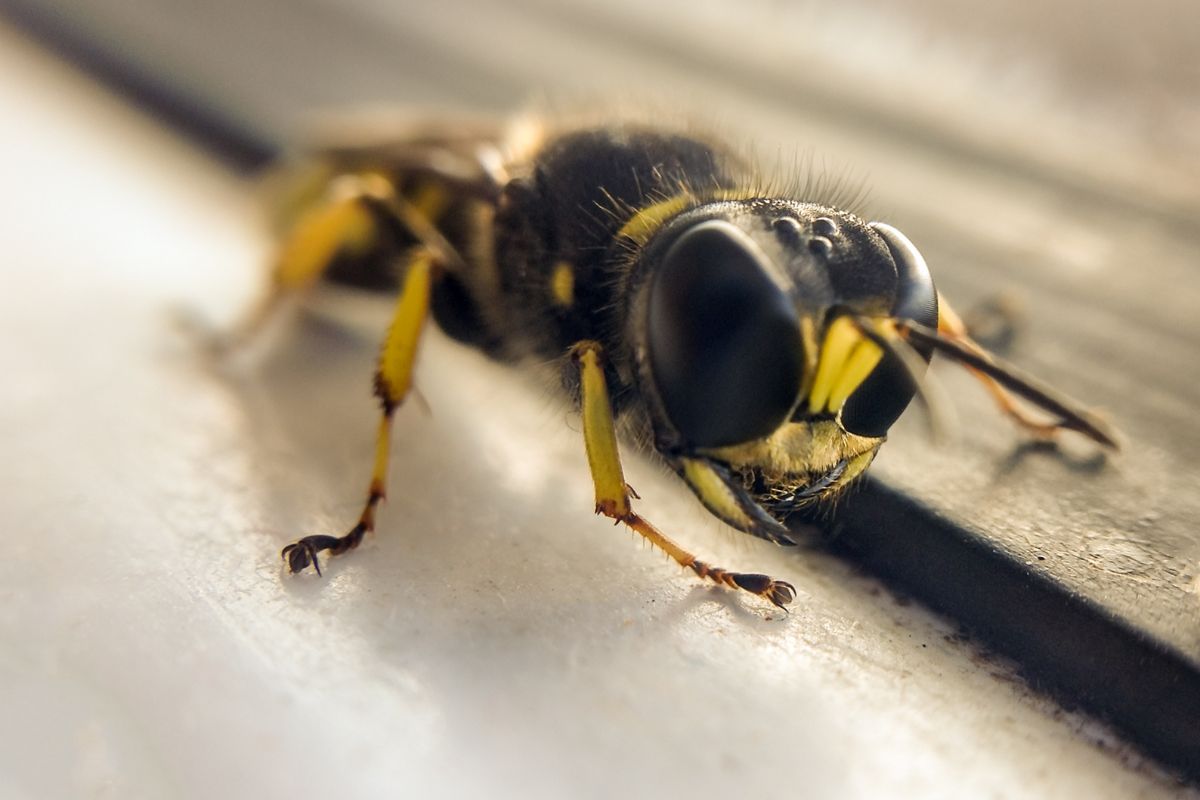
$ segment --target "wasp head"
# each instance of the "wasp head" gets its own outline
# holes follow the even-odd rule
[[[894,323],[909,320],[937,327],[937,294],[922,257],[899,231],[832,208],[780,200],[713,202],[678,216],[646,243],[639,258],[630,322],[641,383],[648,397],[658,447],[710,509],[734,526],[774,539],[786,538],[777,522],[798,508],[835,495],[867,468],[890,428],[917,392],[914,374],[887,342],[899,337]]]

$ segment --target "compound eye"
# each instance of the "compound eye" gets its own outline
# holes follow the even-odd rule
[[[898,358],[886,353],[872,373],[848,398],[841,412],[841,425],[849,432],[868,437],[882,437],[904,411],[918,390],[912,377]],[[873,222],[869,225],[880,235],[889,250],[898,272],[897,297],[892,309],[892,318],[908,320],[936,329],[938,324],[938,302],[937,293],[924,258],[908,238],[898,230],[883,223]],[[914,348],[928,363],[932,352],[924,348]]]
[[[770,277],[767,257],[747,235],[730,223],[714,220],[698,224],[681,235],[665,254],[651,285],[647,331],[651,370],[668,418],[687,443],[699,447],[730,445],[767,436],[787,420],[798,399],[804,363],[798,316],[785,291]]]

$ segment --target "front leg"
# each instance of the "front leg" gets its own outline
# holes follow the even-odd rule
[[[586,340],[578,343],[571,349],[570,357],[580,373],[583,429],[587,454],[596,492],[596,512],[624,524],[665,552],[680,565],[691,570],[700,577],[764,597],[782,609],[795,598],[795,588],[789,582],[775,580],[764,574],[731,572],[700,560],[667,537],[631,509],[630,490],[624,478],[617,445],[613,416],[604,375],[602,346],[594,341]]]

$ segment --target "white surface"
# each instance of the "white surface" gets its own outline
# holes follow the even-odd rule
[[[369,464],[375,407],[368,392],[374,344],[308,316],[257,364],[208,365],[171,323],[182,305],[229,322],[252,298],[266,252],[245,185],[13,36],[0,30],[0,231],[0,365],[6,380],[0,400],[0,521],[7,545],[0,578],[0,797],[718,796],[1155,797],[1177,791],[1098,726],[1053,707],[920,608],[899,604],[872,581],[824,554],[787,552],[720,529],[672,478],[635,459],[628,469],[648,517],[714,562],[792,580],[801,591],[791,615],[695,581],[593,514],[583,448],[569,415],[506,371],[435,336],[418,371],[431,416],[412,403],[398,417],[392,493],[377,537],[349,557],[328,561],[325,577],[284,575],[278,549],[304,532],[340,531],[355,517]]]

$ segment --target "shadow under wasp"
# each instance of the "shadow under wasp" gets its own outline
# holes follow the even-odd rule
[[[579,409],[598,513],[624,524],[700,577],[756,594],[783,608],[795,598],[794,586],[763,574],[730,571],[698,559],[635,511],[618,452],[618,435],[647,443],[678,474],[713,515],[737,529],[780,544],[794,543],[786,518],[829,502],[867,470],[890,428],[920,390],[925,366],[936,351],[977,375],[1005,414],[1040,438],[1070,429],[1115,450],[1117,435],[1102,418],[983,350],[937,291],[921,253],[899,229],[806,199],[800,189],[762,180],[754,165],[714,138],[650,125],[506,126],[473,123],[425,126],[381,137],[321,145],[278,172],[284,188],[274,209],[280,237],[271,289],[240,335],[256,328],[285,299],[324,279],[399,293],[392,323],[382,344],[374,384],[381,408],[374,463],[362,513],[345,535],[307,535],[281,551],[292,573],[319,566],[318,553],[340,554],[355,548],[376,524],[376,510],[386,494],[393,416],[409,394],[422,331],[430,315],[448,335],[506,363],[557,363],[567,395]],[[1049,414],[1048,422],[1027,415],[1014,395]]]

